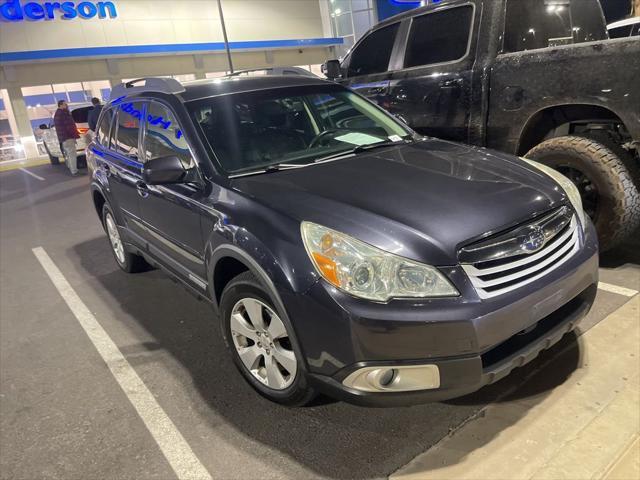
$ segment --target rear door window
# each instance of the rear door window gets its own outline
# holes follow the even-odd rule
[[[464,57],[468,50],[473,14],[473,8],[470,4],[462,7],[453,8],[426,14],[413,19],[411,25],[404,62],[405,68],[456,61]]]
[[[355,48],[351,54],[349,63],[348,72],[348,77],[379,73],[387,71],[389,64],[399,25],[400,24],[396,23],[373,32],[364,38]]]
[[[128,102],[120,105],[118,110],[117,125],[117,130],[114,137],[115,147],[118,152],[134,158],[139,158],[139,141],[140,123],[144,110],[144,104],[141,102]]]

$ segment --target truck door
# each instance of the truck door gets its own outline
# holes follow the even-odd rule
[[[386,108],[392,113],[401,115],[414,129],[423,134],[460,141],[467,141],[471,100],[472,73],[475,56],[475,49],[472,44],[473,33],[480,17],[479,8],[471,4],[439,8],[407,20],[404,46],[398,53],[394,72],[390,82]]]
[[[400,22],[398,22],[372,31],[361,39],[356,45],[343,64],[346,80],[342,82],[362,95],[384,106],[387,101],[390,83],[389,65],[396,46]]]

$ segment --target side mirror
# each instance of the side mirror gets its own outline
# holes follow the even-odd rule
[[[49,128],[49,126],[45,124],[40,124],[38,128],[42,130],[48,130]]]
[[[340,78],[342,74],[341,69],[340,62],[335,59],[334,60],[330,60],[321,65],[321,69],[322,73],[329,79],[335,79]]]
[[[175,156],[167,156],[154,159],[147,162],[144,165],[142,176],[144,183],[151,185],[186,183],[189,171],[185,169],[180,159]]]

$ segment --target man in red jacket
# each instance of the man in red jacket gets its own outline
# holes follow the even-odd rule
[[[76,124],[65,100],[58,101],[58,108],[54,116],[54,126],[65,157],[65,161],[73,177],[78,175],[77,162],[77,146],[76,141],[79,137]]]

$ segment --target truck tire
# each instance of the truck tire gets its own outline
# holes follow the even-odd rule
[[[640,195],[637,184],[638,179],[634,179],[632,171],[619,156],[615,154],[614,149],[594,139],[575,136],[565,136],[547,140],[530,150],[525,156],[556,169],[565,175],[577,185],[581,194],[585,211],[593,220],[598,234],[601,252],[608,250],[630,236],[640,224]]]

